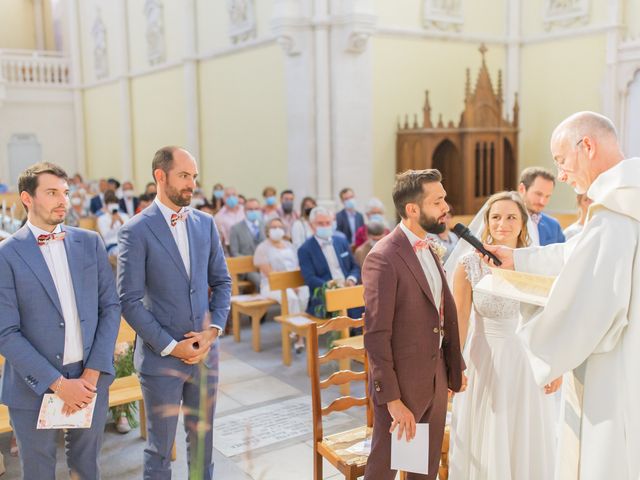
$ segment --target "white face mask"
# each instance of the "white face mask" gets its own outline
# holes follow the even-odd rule
[[[113,213],[118,211],[119,209],[119,205],[115,203],[110,203],[112,204],[107,204],[107,206],[106,207],[108,212]]]
[[[77,206],[82,205],[82,199],[78,197],[74,197],[70,199],[72,206]]]
[[[283,229],[281,228],[271,228],[269,232],[269,237],[271,240],[276,242],[282,240],[282,237],[283,239],[285,233]]]
[[[123,194],[126,199],[132,199],[134,196],[134,191],[132,190],[124,190]]]

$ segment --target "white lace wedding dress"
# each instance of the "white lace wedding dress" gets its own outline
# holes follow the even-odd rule
[[[515,333],[519,318],[519,302],[473,291],[474,322],[470,327],[470,334],[464,354],[467,367],[468,386],[466,392],[454,396],[451,430],[450,463],[450,480],[549,480],[553,478],[556,442],[555,430],[554,401],[534,381],[530,366],[521,343]],[[461,258],[472,288],[490,271],[474,252]]]

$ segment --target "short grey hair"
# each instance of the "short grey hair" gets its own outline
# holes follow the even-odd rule
[[[385,226],[383,223],[376,221],[372,221],[367,224],[367,231],[368,235],[374,236],[378,236],[383,234],[385,231]]]
[[[309,217],[309,222],[311,223],[315,222],[317,216],[322,215],[326,216],[333,217],[333,214],[326,208],[321,206],[317,206],[311,210]]]
[[[587,111],[582,111],[574,114],[565,119],[557,126],[552,135],[553,139],[564,136],[570,139],[574,143],[578,142],[583,136],[590,136],[596,138],[609,136],[617,140],[617,131],[612,121],[604,115],[595,112]]]
[[[384,205],[380,199],[373,197],[367,202],[366,207],[366,212],[369,212],[374,209],[379,209],[383,211],[384,212],[385,210]]]

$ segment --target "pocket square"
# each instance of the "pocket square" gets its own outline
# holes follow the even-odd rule
[[[343,258],[348,256],[349,254],[349,252],[347,251],[344,252],[340,254],[341,255],[339,256]]]

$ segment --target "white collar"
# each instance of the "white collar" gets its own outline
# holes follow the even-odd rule
[[[405,234],[410,242],[411,246],[413,247],[417,242],[427,240],[428,236],[426,234],[424,239],[421,239],[415,234],[401,221],[399,225],[401,229]]]
[[[171,217],[173,214],[188,213],[190,212],[190,207],[183,207],[177,212],[176,212],[161,202],[156,195],[154,201],[159,208],[166,221],[169,222],[171,221]]]
[[[53,231],[49,232],[42,229],[34,225],[29,221],[27,221],[26,224],[36,239],[41,235],[48,235],[52,233],[59,233],[62,231],[61,224],[56,225],[55,229]]]

